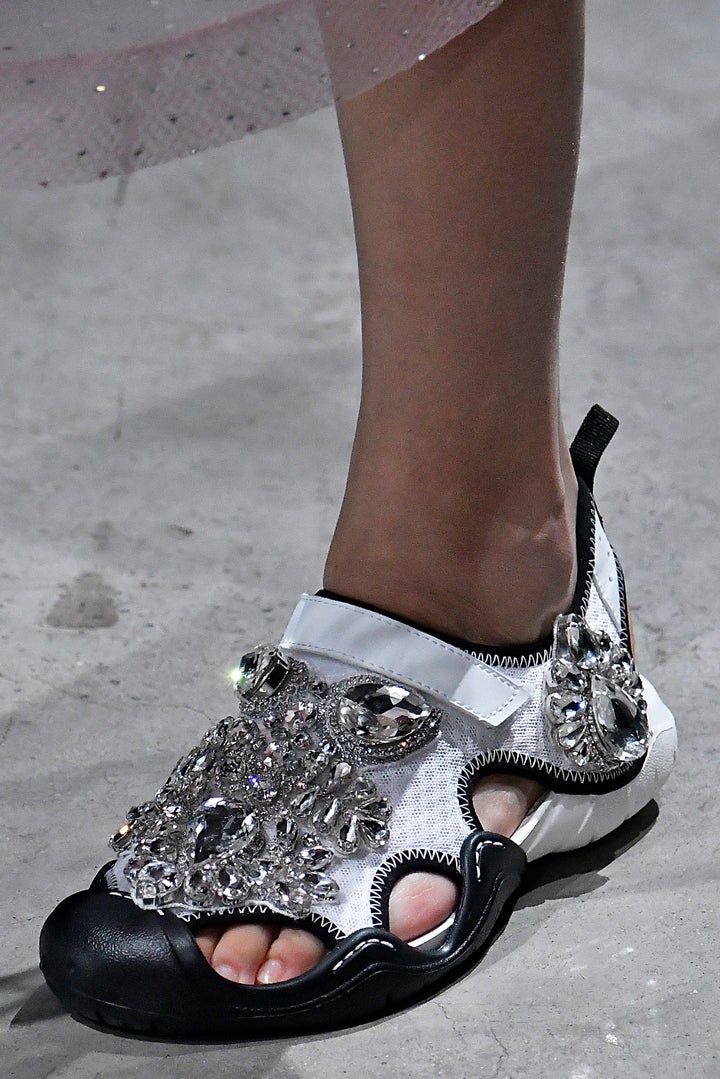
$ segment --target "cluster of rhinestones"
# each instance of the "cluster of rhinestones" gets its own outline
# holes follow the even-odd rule
[[[297,917],[308,914],[314,905],[335,902],[339,886],[327,871],[340,859],[387,846],[391,806],[357,764],[401,758],[436,736],[439,717],[418,694],[403,687],[354,678],[329,686],[314,676],[307,666],[266,645],[246,654],[234,675],[241,716],[220,721],[177,765],[153,800],[130,810],[127,821],[111,840],[135,902],[147,908],[172,907],[182,911],[215,911],[263,904]]]
[[[647,706],[643,696],[642,685],[629,652],[605,633],[593,631],[583,619],[574,615],[559,616],[555,623],[553,656],[546,678],[544,706],[554,740],[572,762],[581,767],[609,767],[636,761],[646,753],[648,742]]]

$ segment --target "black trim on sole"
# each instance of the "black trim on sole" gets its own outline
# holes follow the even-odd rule
[[[292,981],[271,986],[239,986],[219,976],[204,959],[187,924],[171,914],[140,910],[126,897],[100,891],[78,893],[62,902],[43,926],[40,943],[41,967],[50,988],[74,1016],[105,1029],[160,1038],[234,1040],[326,1030],[361,1023],[424,998],[480,958],[509,914],[526,868],[526,854],[512,841],[492,833],[474,831],[464,842],[460,856],[463,886],[456,917],[443,944],[431,952],[418,951],[381,928],[366,928],[346,937],[308,973]]]

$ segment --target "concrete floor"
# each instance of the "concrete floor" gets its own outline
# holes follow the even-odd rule
[[[1,196],[0,469],[4,526],[0,558],[3,834],[2,1050],[5,1073],[15,1079],[118,1077],[303,1079],[350,1075],[584,1079],[719,1075],[719,1051],[716,689],[719,675],[718,404],[720,33],[715,0],[596,1],[591,4],[585,135],[564,317],[565,409],[570,429],[596,399],[623,419],[599,478],[600,504],[628,575],[640,656],[681,721],[682,751],[656,823],[649,814],[619,841],[545,870],[482,965],[442,996],[383,1023],[334,1036],[232,1047],[179,1047],[119,1039],[81,1027],[59,1011],[37,971],[36,940],[42,920],[59,898],[83,885],[106,856],[105,839],[127,807],[153,791],[186,743],[233,704],[225,678],[242,646],[278,634],[299,591],[316,588],[342,490],[358,388],[358,312],[350,216],[333,116],[326,113],[246,142],[133,177],[120,205],[115,183]]]

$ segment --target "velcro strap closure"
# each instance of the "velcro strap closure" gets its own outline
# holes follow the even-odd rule
[[[530,694],[503,674],[470,654],[430,635],[384,615],[337,600],[304,594],[296,607],[280,645],[289,650],[332,658],[428,692],[493,727],[500,725],[530,699]]]

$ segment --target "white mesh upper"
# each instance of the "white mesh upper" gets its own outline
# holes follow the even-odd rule
[[[528,691],[531,699],[497,728],[475,719],[441,698],[424,694],[445,713],[439,738],[427,748],[399,762],[365,769],[393,807],[390,842],[385,850],[343,860],[331,872],[340,885],[341,901],[318,909],[346,933],[371,924],[370,891],[374,877],[382,865],[394,855],[409,849],[428,849],[456,856],[471,827],[463,818],[457,794],[459,776],[465,766],[477,756],[492,750],[505,750],[526,754],[534,759],[565,770],[578,771],[552,739],[541,708],[545,664],[526,666],[501,665],[498,670]],[[596,555],[593,566],[600,576],[602,593],[593,575],[589,588],[585,617],[592,629],[607,632],[619,642],[621,621],[620,596],[616,561],[597,514],[595,521]],[[309,663],[326,680],[333,681],[366,672],[369,668],[340,662],[316,652],[290,649],[297,658]]]

